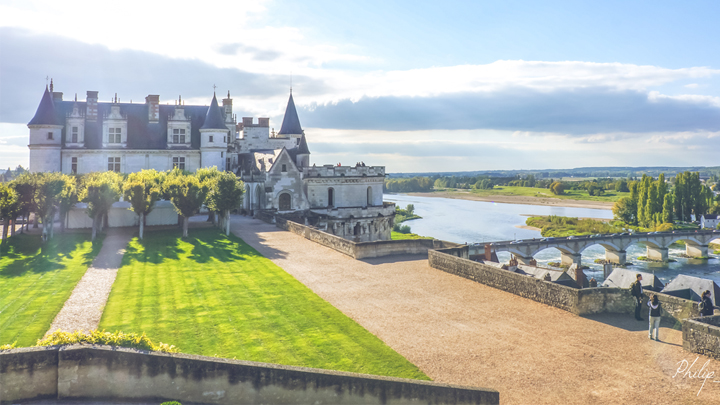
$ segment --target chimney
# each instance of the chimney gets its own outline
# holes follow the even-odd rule
[[[89,121],[96,121],[98,116],[98,91],[87,91],[86,104],[86,119]]]
[[[145,100],[146,100],[146,105],[148,105],[148,121],[151,123],[159,123],[159,95],[148,95]]]
[[[253,117],[243,117],[242,120],[243,126],[246,127],[252,127],[253,125]]]
[[[258,126],[261,127],[268,127],[269,129],[269,118],[258,118]]]
[[[228,122],[232,122],[232,100],[230,97],[230,93],[228,90],[228,94],[227,98],[223,99],[223,109],[226,117],[226,121]]]
[[[53,92],[53,101],[57,102],[58,101],[62,101],[63,97],[63,93],[61,92]]]

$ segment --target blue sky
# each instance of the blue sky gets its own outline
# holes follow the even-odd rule
[[[48,75],[55,79],[55,90],[84,99],[86,90],[97,90],[106,102],[116,91],[122,100],[142,101],[147,94],[161,94],[161,101],[172,102],[180,93],[188,103],[209,104],[213,84],[232,93],[238,116],[270,116],[272,127],[280,126],[290,81],[315,164],[358,161],[386,166],[389,172],[564,168],[583,166],[717,165],[716,151],[720,145],[720,55],[716,52],[720,30],[715,18],[720,10],[718,2],[616,1],[390,2],[284,1],[206,2],[186,8],[175,2],[124,1],[122,7],[95,1],[50,2],[0,0],[0,167],[27,165],[27,124],[37,107]]]

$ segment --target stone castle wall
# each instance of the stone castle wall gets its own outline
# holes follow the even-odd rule
[[[688,351],[700,354],[720,360],[720,315],[708,316],[684,320],[682,324],[683,338],[683,348]]]
[[[428,252],[429,266],[453,274],[548,305],[556,307],[578,315],[587,315],[601,313],[634,313],[634,299],[628,289],[602,287],[579,289],[565,286],[505,270],[467,259],[468,247],[464,246],[459,248],[432,250]],[[698,315],[697,303],[665,294],[656,293],[664,309],[663,318],[673,323],[678,327],[683,320]],[[643,311],[647,315],[646,299],[643,303]]]
[[[499,404],[499,393],[492,389],[461,387],[431,382],[316,369],[179,354],[168,354],[102,346],[78,345],[77,346],[26,348],[0,352],[0,403],[9,404],[31,399],[79,400],[89,402],[98,400],[151,401],[158,403],[171,400],[208,404],[271,403],[296,404],[416,404],[420,403],[485,404]]]
[[[427,239],[363,242],[354,242],[326,232],[294,222],[279,216],[271,216],[266,214],[260,218],[268,222],[272,222],[273,218],[278,228],[292,232],[312,241],[340,252],[356,259],[363,259],[402,254],[426,254],[429,250],[461,246],[450,242],[434,239]]]

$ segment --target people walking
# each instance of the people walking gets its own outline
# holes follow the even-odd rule
[[[642,279],[642,275],[637,273],[636,277],[636,281],[631,284],[631,293],[635,300],[635,319],[641,321],[644,319],[641,316],[641,307],[642,299],[644,295],[641,283]]]
[[[705,290],[702,294],[701,298],[701,302],[699,306],[700,310],[700,316],[712,316],[714,313],[714,305],[712,300],[711,295],[709,290]]]
[[[648,301],[649,311],[649,338],[653,340],[653,329],[655,332],[655,340],[659,342],[659,328],[661,320],[661,312],[662,310],[661,305],[656,294],[653,294],[650,301]]]

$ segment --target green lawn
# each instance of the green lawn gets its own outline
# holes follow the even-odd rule
[[[130,242],[104,312],[100,327],[109,331],[144,332],[153,340],[178,346],[181,352],[227,358],[417,379],[429,379],[419,369],[341,312],[319,297],[297,280],[236,237],[226,237],[216,229],[192,230],[189,238],[183,241],[176,230],[148,232],[144,241],[134,239]]]
[[[18,347],[34,345],[48,330],[53,320],[71,294],[73,289],[89,267],[101,246],[100,240],[93,246],[87,235],[71,234],[56,234],[52,240],[43,246],[40,237],[36,235],[19,234],[9,239],[7,243],[0,247],[0,344],[10,344],[16,341]]]
[[[492,189],[474,189],[470,190],[471,193],[484,196],[505,195],[531,196],[536,197],[581,200],[610,202],[614,202],[623,197],[631,195],[629,192],[617,192],[613,190],[606,190],[602,196],[591,196],[584,190],[566,190],[564,195],[555,195],[551,193],[549,189],[542,188],[524,187],[497,186]]]
[[[422,236],[412,233],[405,234],[403,233],[392,231],[391,234],[391,240],[403,240],[424,239],[433,239],[432,237],[428,237]]]

